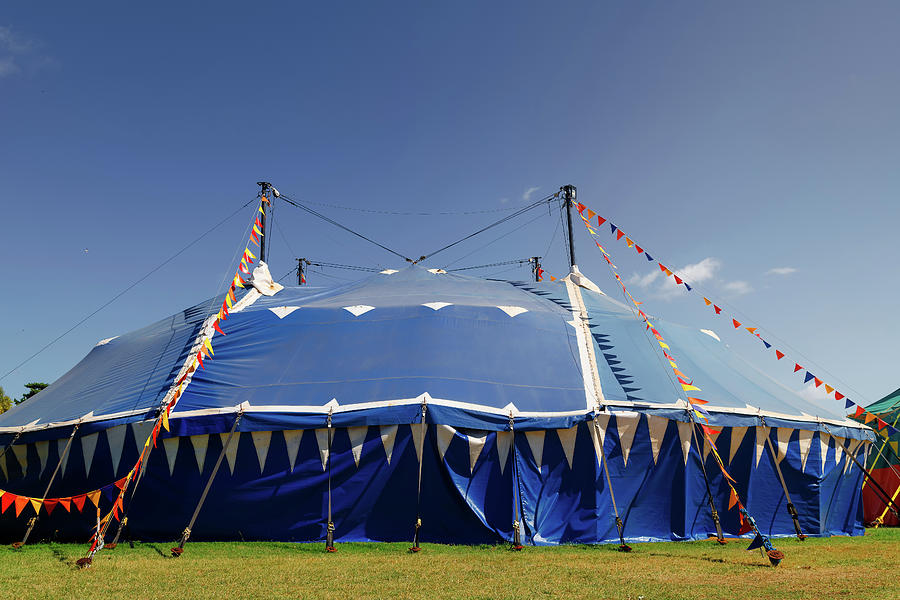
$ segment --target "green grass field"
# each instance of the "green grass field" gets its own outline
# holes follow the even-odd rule
[[[252,543],[189,543],[182,558],[169,559],[169,544],[139,543],[132,549],[126,544],[98,554],[91,569],[78,570],[73,563],[85,553],[85,545],[35,544],[20,550],[0,548],[0,599],[60,598],[110,599],[185,598],[457,598],[618,598],[647,599],[719,598],[812,599],[837,598],[900,599],[900,530],[868,530],[865,537],[797,540],[792,538],[776,541],[787,557],[778,568],[771,568],[758,551],[745,551],[747,541],[733,541],[723,548],[712,542],[635,544],[632,554],[617,553],[615,546],[530,547],[516,553],[503,546],[476,547],[425,545],[419,554],[407,553],[407,544],[339,544],[337,554],[325,554],[322,544]]]

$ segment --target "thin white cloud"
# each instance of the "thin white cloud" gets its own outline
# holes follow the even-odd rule
[[[828,397],[823,387],[816,388],[814,384],[811,382],[797,393],[802,399],[812,402],[826,400]]]
[[[653,271],[643,276],[635,273],[625,282],[631,286],[636,286],[642,288],[646,288],[656,281],[662,272],[658,271]]]
[[[773,275],[786,276],[797,272],[797,269],[792,267],[777,267],[769,270],[764,274],[769,275]]]
[[[732,295],[744,295],[751,292],[753,289],[748,282],[740,280],[724,283],[723,288]]]
[[[26,37],[16,32],[9,26],[0,25],[0,78],[24,72],[29,74],[46,67],[57,65],[55,59],[40,53],[41,47],[40,42]]]
[[[716,272],[721,268],[721,261],[713,257],[708,257],[696,263],[686,265],[680,268],[673,269],[675,273],[689,284],[699,284],[714,279]],[[658,292],[657,297],[667,301],[686,293],[684,286],[680,285],[675,282],[674,277],[667,277],[663,281]]]
[[[501,204],[505,204],[509,202],[509,199],[505,197],[503,197],[499,199],[499,203]]]
[[[534,193],[538,191],[541,188],[538,186],[532,186],[534,187],[529,187],[523,192],[522,197],[522,201],[530,201]]]

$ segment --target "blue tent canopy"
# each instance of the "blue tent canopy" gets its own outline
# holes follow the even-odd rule
[[[308,540],[321,538],[324,455],[329,453],[342,495],[336,510],[347,513],[338,539],[404,539],[411,519],[386,515],[404,505],[420,461],[432,478],[424,497],[440,524],[425,535],[444,542],[510,540],[513,504],[519,505],[530,542],[598,541],[615,538],[605,480],[600,476],[597,443],[607,447],[615,492],[627,508],[626,532],[633,540],[703,538],[711,528],[699,462],[712,460],[703,440],[695,441],[684,395],[667,362],[633,311],[572,276],[554,284],[486,280],[412,266],[333,288],[295,287],[265,297],[252,288],[244,293],[212,339],[214,354],[190,378],[170,418],[171,428],[153,459],[129,517],[135,528],[150,537],[171,536],[185,525],[179,516],[191,507],[162,507],[143,498],[158,494],[197,497],[197,483],[240,411],[239,441],[228,458],[229,474],[217,476],[212,502],[223,517],[197,526],[199,537],[230,538],[238,528],[246,538]],[[834,411],[810,403],[731,352],[714,334],[654,319],[685,371],[703,391],[711,425],[724,428],[715,443],[770,533],[791,533],[774,468],[781,468],[798,493],[811,534],[859,533],[859,470],[848,469],[848,454],[866,450],[871,432]],[[24,495],[38,490],[76,423],[80,430],[55,494],[73,494],[115,480],[135,457],[146,431],[210,329],[221,296],[129,334],[99,342],[84,359],[45,391],[0,416],[0,449],[19,434],[14,450],[0,458],[0,488]],[[424,406],[427,435],[416,443],[413,426],[421,421]],[[336,431],[331,448],[322,448],[328,418]],[[719,480],[713,493],[727,498],[728,488]],[[0,516],[0,533],[11,527],[8,513]],[[766,451],[768,436],[778,455]],[[514,475],[522,492],[513,493]]]

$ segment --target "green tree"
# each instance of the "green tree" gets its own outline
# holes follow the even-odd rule
[[[49,384],[42,382],[32,382],[24,384],[27,389],[26,393],[20,398],[15,400],[15,404],[19,404],[30,398],[41,391],[46,388]]]
[[[0,387],[0,414],[4,413],[11,408],[12,402],[8,395],[6,395],[2,387]]]

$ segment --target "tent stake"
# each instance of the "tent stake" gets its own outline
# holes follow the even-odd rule
[[[725,545],[727,542],[724,537],[718,513],[715,507],[708,474],[705,468],[705,463],[696,432],[697,423],[696,423],[688,410],[688,415],[691,420],[692,430],[692,438],[698,454],[698,460],[700,464],[705,483],[708,502],[714,524],[716,529],[717,541],[720,545]]]
[[[182,553],[186,542],[190,536],[193,527],[207,496],[212,484],[224,458],[227,450],[231,444],[234,434],[242,416],[243,408],[241,408],[238,413],[232,427],[214,466],[188,525],[184,530],[178,546],[171,549],[172,557],[178,558]]]
[[[421,497],[424,449],[424,442],[427,426],[426,422],[427,404],[423,398],[421,410],[421,415],[420,432],[422,449],[418,457],[417,501],[416,518],[415,524],[413,545],[408,551],[415,553],[421,550],[419,543],[419,536],[422,523],[421,518]]]
[[[600,434],[600,428],[599,423],[596,418],[593,421],[595,432],[595,437],[596,447],[599,452],[599,457],[602,464],[615,516],[615,522],[618,532],[620,540],[619,552],[629,552],[633,549],[625,543],[623,534],[624,530],[624,524],[618,512],[616,503],[613,491],[611,479],[608,468],[608,461],[606,456],[603,442],[603,438]]]
[[[802,533],[799,521],[799,516],[790,496],[785,480],[783,476],[777,456],[771,442],[769,435],[766,435],[766,442],[776,470],[779,479],[783,489],[787,502],[787,509],[792,519],[797,539],[802,541],[808,537]],[[764,428],[766,425],[764,417],[760,416],[761,422]]]
[[[51,487],[62,465],[64,460],[67,455],[74,437],[81,423],[76,423],[55,469],[51,476],[41,500],[41,506],[48,495]],[[18,549],[26,544],[31,534],[39,519],[39,512],[29,520],[28,527],[22,540],[13,544],[12,547]]]

